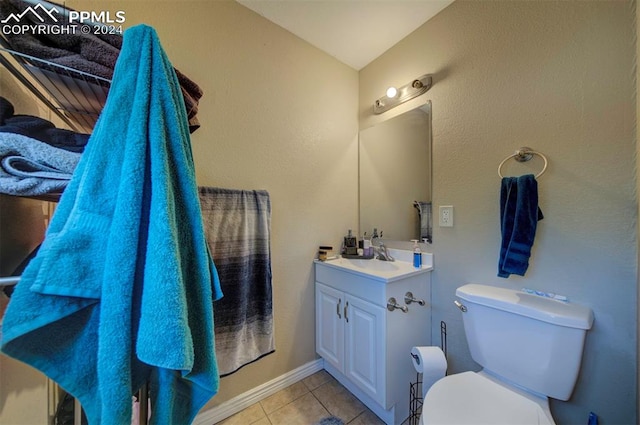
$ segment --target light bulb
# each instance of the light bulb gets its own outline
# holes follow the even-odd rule
[[[397,89],[394,87],[389,87],[386,92],[386,96],[389,98],[394,98],[397,94]]]

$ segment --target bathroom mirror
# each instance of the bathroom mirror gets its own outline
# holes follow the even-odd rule
[[[359,137],[359,188],[360,230],[361,236],[365,231],[369,237],[374,229],[382,230],[384,239],[408,241],[415,239],[422,240],[427,233],[426,228],[427,222],[431,223],[431,210],[423,211],[421,220],[418,207],[431,202],[431,102],[361,131]],[[429,238],[432,232],[428,231]]]

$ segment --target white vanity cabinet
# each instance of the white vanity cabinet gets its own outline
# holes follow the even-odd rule
[[[362,299],[320,283],[316,281],[316,351],[326,361],[352,381],[362,390],[379,404],[384,404],[384,371],[380,364],[384,357],[384,331],[385,309]]]
[[[363,270],[350,268],[354,263],[341,259],[323,263],[315,262],[316,328],[316,353],[324,359],[324,368],[355,395],[387,424],[401,424],[409,415],[409,385],[416,380],[416,372],[411,362],[410,351],[413,346],[430,345],[430,264],[418,272],[409,265],[406,273],[378,273],[367,268],[368,264],[362,264]],[[407,313],[398,308],[389,312],[387,305],[389,298],[394,298],[400,307],[407,307]],[[411,292],[414,298],[424,300],[424,307],[415,302],[406,305],[405,298],[406,292]],[[372,268],[402,268],[405,263],[386,264],[371,263]]]

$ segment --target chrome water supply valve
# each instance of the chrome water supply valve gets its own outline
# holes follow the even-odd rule
[[[392,297],[388,299],[387,305],[387,309],[392,312],[397,309],[398,309],[406,313],[408,312],[408,307],[399,305],[394,297]]]
[[[421,306],[423,306],[427,303],[422,299],[416,299],[413,294],[412,292],[407,292],[405,295],[404,300],[407,305],[409,305],[413,302],[415,302],[419,304]]]

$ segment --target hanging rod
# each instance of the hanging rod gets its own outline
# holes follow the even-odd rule
[[[10,286],[14,285],[18,283],[21,277],[22,276],[10,276],[8,277],[0,277],[0,287],[9,286]]]
[[[544,163],[542,170],[534,177],[539,178],[546,170],[548,165],[548,161],[545,155],[539,152],[535,151],[530,148],[526,147],[521,147],[513,154],[507,157],[499,164],[498,169],[498,174],[500,178],[504,177],[501,172],[502,167],[506,162],[512,158],[519,162],[526,162],[532,159],[533,155],[538,155],[543,159]]]

